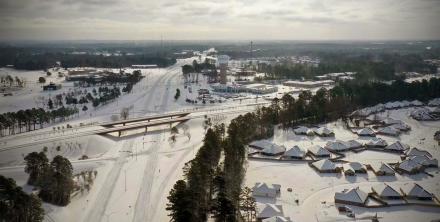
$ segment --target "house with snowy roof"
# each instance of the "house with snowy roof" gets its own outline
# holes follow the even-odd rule
[[[349,148],[345,142],[338,140],[334,141],[329,141],[325,146],[326,149],[335,152],[341,152],[348,151],[349,149]]]
[[[365,206],[366,202],[368,198],[368,194],[365,192],[359,189],[359,187],[358,187],[347,190],[346,188],[344,191],[340,192],[336,192],[334,197],[335,203],[345,204],[359,206]]]
[[[323,160],[316,161],[310,164],[311,167],[315,168],[318,172],[323,173],[336,173],[340,172],[341,168],[339,167],[329,159],[321,159]]]
[[[278,205],[266,203],[264,204],[259,204],[259,206],[257,206],[257,216],[256,214],[257,220],[261,221],[264,219],[265,219],[277,216],[284,216],[283,212],[283,208],[282,205]]]
[[[372,170],[375,174],[375,175],[380,176],[391,176],[395,175],[395,171],[387,164],[382,162],[382,163],[378,165],[376,164],[370,165],[370,166]]]
[[[396,165],[396,170],[409,174],[416,174],[422,172],[424,167],[420,164],[412,160],[408,159],[407,159]]]
[[[268,219],[263,219],[262,222],[291,222],[293,221],[289,218],[291,217],[275,216],[274,217],[266,218]]]
[[[301,126],[293,130],[295,134],[300,135],[305,135],[312,136],[314,135],[314,131],[313,130],[303,126]]]
[[[410,186],[406,186],[402,188],[401,189],[402,192],[407,199],[426,200],[432,200],[433,198],[433,194],[425,190],[423,187],[416,183],[415,183]]]
[[[273,143],[267,140],[257,140],[259,141],[254,141],[249,144],[248,146],[256,149],[261,150],[265,149],[266,147],[270,147]]]
[[[315,146],[312,146],[308,148],[308,152],[312,154],[313,156],[322,158],[325,157],[330,157],[331,153],[326,149],[318,145],[313,145]]]
[[[287,149],[283,146],[282,146],[275,144],[271,143],[271,144],[265,147],[261,152],[264,155],[271,156],[275,156],[283,154],[286,150]]]
[[[281,186],[278,184],[273,184],[269,185],[265,183],[256,183],[252,189],[252,196],[257,197],[268,197],[275,198],[279,193],[280,195],[280,190]]]
[[[401,199],[403,195],[391,186],[385,183],[384,183],[382,184],[381,184],[374,186],[371,188],[373,192],[374,193],[378,196],[384,199]]]
[[[402,153],[403,153],[410,148],[410,146],[406,144],[399,141],[397,141],[385,147],[385,150],[393,152]]]
[[[326,127],[321,127],[319,128],[314,130],[315,134],[322,137],[331,137],[335,135],[334,132]]]
[[[415,148],[411,148],[406,152],[406,156],[423,156],[432,157],[432,156],[428,151],[419,149],[414,147]]]
[[[295,145],[295,146],[286,151],[283,155],[284,158],[299,159],[304,159],[306,155],[306,151]]]
[[[425,167],[438,167],[438,160],[434,158],[431,158],[425,155],[421,156],[410,156],[408,159],[417,163]]]
[[[349,149],[355,149],[363,147],[363,144],[362,144],[356,140],[351,140],[344,142]]]
[[[366,128],[363,128],[359,130],[355,133],[357,133],[357,135],[361,136],[374,137],[376,136],[375,132],[370,128],[368,127],[364,127]]]
[[[351,163],[344,164],[344,173],[345,175],[349,175],[354,176],[352,175],[358,174],[367,173],[367,171],[366,167],[362,164],[358,162],[349,162]]]
[[[423,106],[424,105],[421,101],[417,100],[414,100],[410,102],[412,106]]]
[[[401,132],[397,129],[391,126],[387,126],[387,127],[380,128],[376,133],[378,134],[392,136],[398,136],[400,133]]]
[[[367,148],[368,147],[373,148],[382,148],[387,146],[389,144],[386,141],[380,138],[374,138],[370,140],[366,143]]]

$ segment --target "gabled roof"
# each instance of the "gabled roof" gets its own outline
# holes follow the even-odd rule
[[[263,194],[268,194],[264,196],[270,196],[275,197],[277,193],[277,192],[280,188],[280,185],[276,184],[269,185],[265,183],[256,183],[252,189],[252,193],[257,196]]]
[[[315,145],[308,148],[308,150],[312,153],[317,156],[324,156],[332,154],[326,149],[325,149],[322,147],[318,145]]]
[[[410,160],[415,162],[421,165],[426,166],[438,166],[438,160],[436,159],[432,159],[427,156],[423,155],[424,156],[410,156],[409,159]]]
[[[416,162],[409,159],[408,159],[398,164],[398,168],[404,170],[408,172],[410,172],[414,170],[419,170],[421,166],[421,165]]]
[[[352,169],[356,171],[362,170],[366,170],[366,169],[363,164],[362,164],[358,162],[351,162],[346,165],[348,166]]]
[[[392,187],[385,183],[381,184],[380,184],[373,187],[371,188],[381,197],[401,197],[401,194]]]
[[[270,144],[270,145],[265,147],[262,151],[262,153],[271,154],[277,154],[282,153],[286,151],[286,148],[284,146],[280,146],[276,144],[272,144],[274,143]]]
[[[410,187],[405,187],[404,190],[405,194],[410,197],[423,198],[431,198],[432,196],[432,194],[427,191],[422,187],[419,184],[415,183]]]
[[[254,141],[249,144],[249,146],[255,147],[255,148],[259,149],[263,149],[272,145],[273,143],[267,140],[257,140],[259,141]]]
[[[344,151],[349,149],[349,148],[346,143],[345,143],[342,141],[336,140],[338,141],[331,141],[327,142],[326,146],[325,147],[326,149],[334,151]]]
[[[290,218],[289,217],[275,216],[274,217],[266,218],[268,219],[263,219],[262,222],[292,222]]]
[[[268,204],[266,203],[259,207],[258,208],[257,218],[268,218],[276,216],[283,216],[283,210],[282,205]]]
[[[322,170],[333,170],[337,168],[336,165],[336,164],[331,161],[327,159],[323,159],[312,163],[312,165],[314,165],[317,169]]]
[[[386,141],[380,138],[375,138],[370,140],[365,144],[368,146],[379,146],[384,147],[388,145]]]
[[[421,106],[424,104],[418,100],[414,100],[410,102],[412,104],[410,105],[417,106]]]
[[[404,124],[404,122],[400,120],[398,120],[391,118],[387,117],[389,118],[386,118],[382,121],[386,124],[391,124],[389,125],[396,124]]]
[[[335,133],[331,130],[325,127],[321,127],[319,128],[314,130],[316,134],[321,135],[331,135]]]
[[[394,170],[387,164],[385,163],[380,163],[382,164],[373,166],[373,169],[377,172],[384,172],[386,174],[395,174]]]
[[[392,144],[389,145],[385,148],[388,150],[400,151],[404,151],[410,148],[409,145],[403,143],[399,141],[397,141]]]
[[[348,190],[344,190],[343,192],[339,192],[335,193],[335,200],[339,200],[356,203],[363,204],[364,204],[368,197],[368,194],[363,191],[358,188],[360,187],[358,187]]]
[[[395,124],[391,125],[391,127],[396,129],[402,131],[410,130],[411,128],[411,127],[404,123],[398,123],[400,124]]]
[[[302,126],[299,127],[295,129],[294,128],[294,133],[297,134],[310,134],[314,132],[310,129],[306,127]]]
[[[355,140],[350,140],[344,143],[346,144],[348,148],[358,148],[363,146],[361,143]]]
[[[432,157],[432,155],[427,151],[416,148],[412,148],[405,154],[408,156],[425,156]]]
[[[375,135],[375,133],[371,128],[367,127],[365,128],[363,128],[357,131],[357,134],[361,136],[371,136]]]
[[[398,135],[400,133],[399,130],[396,129],[392,127],[388,126],[389,127],[385,127],[378,130],[378,134],[379,133],[390,135]]]
[[[295,146],[286,151],[283,155],[283,156],[294,157],[301,157],[301,158],[305,156],[306,152],[299,147],[295,145]]]

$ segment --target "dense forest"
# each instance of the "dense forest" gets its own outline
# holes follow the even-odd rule
[[[63,68],[80,67],[120,68],[127,67],[136,64],[155,64],[162,68],[173,64],[177,61],[174,59],[152,54],[112,54],[107,56],[89,53],[81,54],[74,54],[63,51],[49,52],[45,51],[40,53],[35,53],[32,49],[26,48],[0,48],[0,66],[13,65],[16,69],[31,70],[44,70],[56,66],[59,61]]]
[[[176,182],[168,197],[169,202],[167,208],[173,221],[206,221],[209,216],[213,216],[216,221],[241,221],[245,218],[242,213],[250,209],[242,203],[250,198],[244,195],[246,188],[242,189],[242,184],[245,173],[246,150],[245,145],[254,140],[272,137],[274,126],[279,124],[285,129],[306,123],[320,123],[347,117],[350,113],[356,109],[381,103],[400,100],[417,100],[426,101],[433,98],[440,97],[440,79],[433,79],[427,81],[408,83],[399,80],[389,84],[371,82],[363,83],[354,81],[342,83],[329,90],[322,88],[314,96],[308,91],[302,92],[297,100],[287,94],[280,99],[275,99],[270,106],[261,108],[254,112],[239,116],[231,121],[227,129],[222,125],[207,129],[203,145],[198,152],[195,158],[186,164],[184,171],[185,179]],[[222,153],[225,158],[220,162]]]

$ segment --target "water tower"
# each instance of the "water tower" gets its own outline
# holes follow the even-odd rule
[[[220,83],[222,84],[226,84],[227,80],[227,71],[229,59],[229,56],[225,55],[219,55],[218,58],[218,62],[220,70]]]

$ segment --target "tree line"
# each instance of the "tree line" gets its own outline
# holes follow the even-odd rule
[[[57,109],[47,111],[42,108],[31,108],[33,109],[20,110],[16,112],[9,112],[0,114],[0,136],[11,135],[28,131],[35,130],[37,125],[38,125],[40,129],[43,128],[44,124],[48,124],[57,120],[63,121],[67,118],[79,112],[77,108],[67,108],[63,106]]]
[[[124,55],[109,55],[111,56],[95,55],[90,53],[86,54],[76,54],[61,52],[47,52],[36,53],[32,52],[32,49],[8,49],[0,52],[0,66],[3,67],[9,65],[13,65],[15,69],[30,70],[43,70],[48,69],[57,65],[57,62],[60,62],[63,68],[82,67],[120,68],[125,67],[129,67],[136,64],[155,64],[161,67],[166,67],[176,63],[176,59],[146,54],[140,54],[132,55],[128,54]]]

